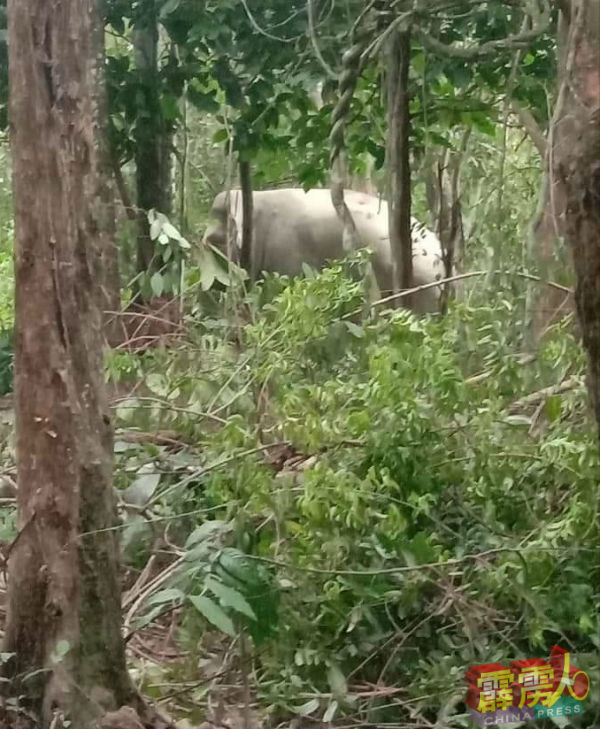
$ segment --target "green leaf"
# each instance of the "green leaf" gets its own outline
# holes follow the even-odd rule
[[[201,255],[201,259],[199,263],[200,273],[200,283],[203,291],[208,291],[212,286],[217,275],[217,265],[213,257],[210,252],[205,250]]]
[[[354,336],[358,338],[364,338],[364,329],[360,326],[350,321],[345,321],[345,324],[349,332]]]
[[[312,280],[315,278],[316,274],[315,270],[312,267],[305,263],[302,263],[302,270],[303,274],[307,279]]]
[[[146,608],[155,605],[162,605],[174,602],[180,602],[184,599],[185,595],[182,590],[173,588],[162,590],[150,597],[146,602]]]
[[[233,637],[236,633],[232,620],[229,617],[213,600],[207,597],[199,595],[190,595],[189,600],[202,616],[220,630],[225,633]]]
[[[135,625],[137,629],[141,629],[145,627],[151,623],[159,616],[163,613],[165,605],[161,604],[154,607],[138,617],[135,621]]]
[[[209,576],[205,582],[205,587],[213,593],[224,607],[230,607],[254,621],[257,619],[254,612],[242,594],[237,590],[224,584],[213,576]]]
[[[327,723],[332,721],[336,714],[338,707],[338,701],[333,699],[330,703],[323,717],[323,723]]]
[[[160,13],[159,14],[161,19],[164,18],[173,12],[180,6],[181,0],[167,0],[160,9]]]
[[[182,237],[181,234],[170,222],[166,221],[163,225],[162,229],[165,234],[169,236],[172,240],[180,241]]]
[[[143,506],[150,500],[159,484],[162,475],[154,472],[155,468],[153,462],[142,466],[138,471],[138,477],[122,493],[122,498],[125,503],[139,506]]]
[[[163,293],[164,287],[163,276],[159,272],[155,272],[152,276],[150,280],[150,285],[151,289],[155,296],[159,297]]]
[[[213,141],[216,143],[222,142],[226,141],[229,137],[228,130],[224,128],[220,128],[213,136]]]
[[[472,121],[477,131],[490,137],[494,137],[496,132],[496,126],[490,118],[485,114],[481,112],[471,114]]]
[[[222,532],[231,528],[229,524],[220,520],[211,520],[203,523],[192,532],[185,543],[185,548],[187,550],[217,533]]]
[[[561,415],[562,409],[562,401],[560,395],[554,395],[547,398],[545,405],[546,415],[550,421],[555,421],[559,419]]]
[[[217,564],[224,571],[219,576],[233,586],[238,587],[240,582],[244,586],[245,594],[249,593],[250,589],[265,590],[265,581],[259,570],[257,563],[253,560],[249,559],[244,553],[236,549],[227,547],[222,550]]]
[[[155,240],[159,237],[161,230],[162,226],[162,222],[159,218],[155,217],[151,222],[149,233],[151,240]]]
[[[301,716],[307,717],[312,714],[319,709],[320,705],[319,699],[313,698],[295,709],[296,713]]]
[[[333,694],[336,696],[341,698],[347,694],[347,684],[345,676],[337,664],[330,664],[327,671],[327,678]]]
[[[430,542],[428,535],[423,532],[418,532],[413,538],[410,543],[409,549],[406,550],[405,556],[410,555],[408,562],[410,563],[410,556],[415,560],[417,564],[424,564],[436,562],[436,552]]]

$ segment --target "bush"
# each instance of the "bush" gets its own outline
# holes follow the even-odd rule
[[[419,319],[401,310],[375,315],[361,324],[362,282],[349,278],[341,265],[294,282],[253,313],[231,342],[232,326],[202,323],[189,352],[158,353],[146,380],[157,395],[150,418],[141,401],[130,403],[127,419],[176,431],[188,448],[173,454],[168,448],[128,450],[121,463],[131,475],[154,458],[164,473],[150,490],[156,516],[179,524],[182,549],[187,555],[172,582],[181,592],[163,594],[164,602],[184,602],[192,595],[206,596],[244,632],[260,617],[240,616],[239,595],[251,599],[237,582],[238,606],[208,590],[225,548],[247,556],[267,569],[274,637],[260,645],[259,698],[274,715],[297,713],[371,723],[441,721],[448,727],[466,727],[464,671],[468,665],[548,654],[555,641],[577,653],[577,665],[591,673],[598,668],[598,629],[595,596],[599,565],[589,560],[598,539],[598,456],[582,378],[584,360],[571,334],[557,326],[536,361],[523,363],[510,305],[497,296],[481,309],[457,304],[446,319]],[[187,625],[185,641],[195,641],[203,624],[223,625],[202,602],[200,622]],[[202,547],[184,542],[196,522],[216,527]],[[579,726],[592,726],[600,704],[595,693]],[[568,372],[570,387],[549,396],[535,393],[562,380]]]

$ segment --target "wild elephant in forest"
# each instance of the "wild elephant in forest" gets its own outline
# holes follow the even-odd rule
[[[266,191],[256,191],[253,195],[253,243],[251,255],[250,275],[253,279],[262,271],[292,276],[301,275],[303,263],[320,271],[329,261],[342,259],[345,254],[343,247],[343,229],[332,203],[329,189],[313,189],[309,191],[288,188]],[[368,194],[345,190],[345,201],[352,215],[362,243],[373,252],[371,260],[378,289],[385,294],[392,290],[392,257],[388,232],[388,211],[386,202]],[[231,190],[228,197],[226,192],[219,193],[214,200],[211,211],[214,222],[205,233],[204,241],[227,253],[227,229],[232,242],[229,246],[231,257],[238,261],[241,244],[242,216],[241,190]],[[442,279],[444,270],[440,243],[436,235],[413,219],[413,272],[415,287]],[[411,308],[420,313],[437,311],[441,288],[433,287],[414,295]]]

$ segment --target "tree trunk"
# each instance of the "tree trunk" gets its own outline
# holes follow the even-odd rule
[[[462,164],[472,130],[468,129],[463,134],[458,148],[441,149],[437,154],[429,155],[425,172],[425,181],[428,204],[434,221],[435,229],[441,244],[445,278],[451,278],[456,271],[461,269],[464,257],[464,229],[463,225],[460,180]],[[450,285],[446,284],[442,293],[440,307],[442,312],[446,311],[451,292]]]
[[[564,100],[561,116],[555,120],[553,132],[553,158],[555,175],[563,187],[565,203],[564,230],[566,239],[573,253],[576,277],[576,306],[584,345],[589,357],[589,389],[597,423],[600,429],[600,0],[573,0],[570,4],[570,25],[565,77],[561,89]]]
[[[530,237],[530,249],[532,258],[543,281],[555,281],[566,285],[570,282],[565,279],[565,272],[571,269],[570,257],[563,243],[565,204],[562,186],[550,170],[551,158],[547,156],[536,214],[531,226]],[[529,287],[527,305],[527,319],[530,339],[533,346],[537,345],[549,327],[572,310],[572,296],[550,286],[536,284]]]
[[[553,154],[552,136],[556,127],[556,121],[562,117],[565,112],[565,99],[564,94],[559,93],[556,100],[556,106],[547,141],[543,148],[539,139],[536,145],[544,155],[544,169],[537,210],[531,226],[529,248],[531,256],[537,267],[542,280],[555,280],[560,283],[568,284],[563,273],[571,268],[568,251],[563,244],[565,203],[563,186],[556,176],[552,168]],[[528,335],[532,345],[536,346],[540,339],[550,326],[572,309],[572,298],[553,287],[536,285],[529,287],[527,301],[527,319]],[[561,11],[559,22],[558,39],[558,87],[562,87],[565,78],[567,58],[568,32],[569,25],[567,16]]]
[[[121,624],[118,546],[115,533],[116,513],[112,484],[112,432],[103,381],[102,356],[102,248],[106,209],[102,210],[104,168],[98,90],[103,67],[101,18],[94,0],[8,0],[9,27],[10,105],[16,252],[16,359],[15,398],[18,489],[18,533],[9,559],[9,590],[4,651],[16,653],[9,667],[16,692],[23,694],[46,728],[58,711],[68,716],[73,727],[91,727],[98,712],[136,699],[127,674]]]
[[[410,288],[413,281],[411,217],[410,125],[409,94],[408,90],[411,46],[410,31],[395,31],[389,43],[387,62],[387,112],[388,120],[387,143],[388,201],[389,219],[389,232],[393,263],[393,280],[395,292]],[[402,300],[402,306],[410,307],[409,296]]]
[[[136,149],[135,153],[138,218],[137,253],[137,268],[140,273],[158,270],[159,266],[154,254],[154,246],[149,233],[148,210],[154,209],[170,217],[172,210],[172,159],[173,131],[170,124],[165,120],[162,107],[158,68],[158,54],[159,44],[157,7],[155,0],[145,0],[143,6],[144,11],[140,16],[133,35],[135,63],[138,74],[138,82],[144,99],[143,114],[139,114],[136,123],[135,137]]]
[[[252,281],[256,273],[252,268],[253,254],[252,256],[253,238],[253,195],[251,169],[250,163],[246,161],[239,161],[239,167],[240,185],[241,191],[242,213],[241,248],[240,257],[240,266],[248,272]]]

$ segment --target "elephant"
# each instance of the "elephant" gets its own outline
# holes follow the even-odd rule
[[[346,253],[343,246],[343,227],[334,209],[328,189],[318,188],[306,192],[301,189],[289,188],[253,192],[253,240],[250,270],[251,279],[261,272],[295,276],[303,273],[303,263],[319,271],[330,261],[342,259]],[[345,200],[354,220],[361,242],[372,251],[371,261],[377,286],[382,294],[392,291],[392,255],[388,232],[388,203],[374,196],[346,189]],[[215,198],[210,212],[215,221],[206,231],[204,241],[237,261],[241,246],[242,210],[240,190],[234,189],[228,193],[220,192]],[[413,277],[415,286],[432,283],[442,278],[444,269],[440,242],[435,234],[412,218],[413,252]],[[442,287],[433,287],[413,295],[411,304],[415,313],[437,312]],[[228,225],[232,244],[227,245]]]

